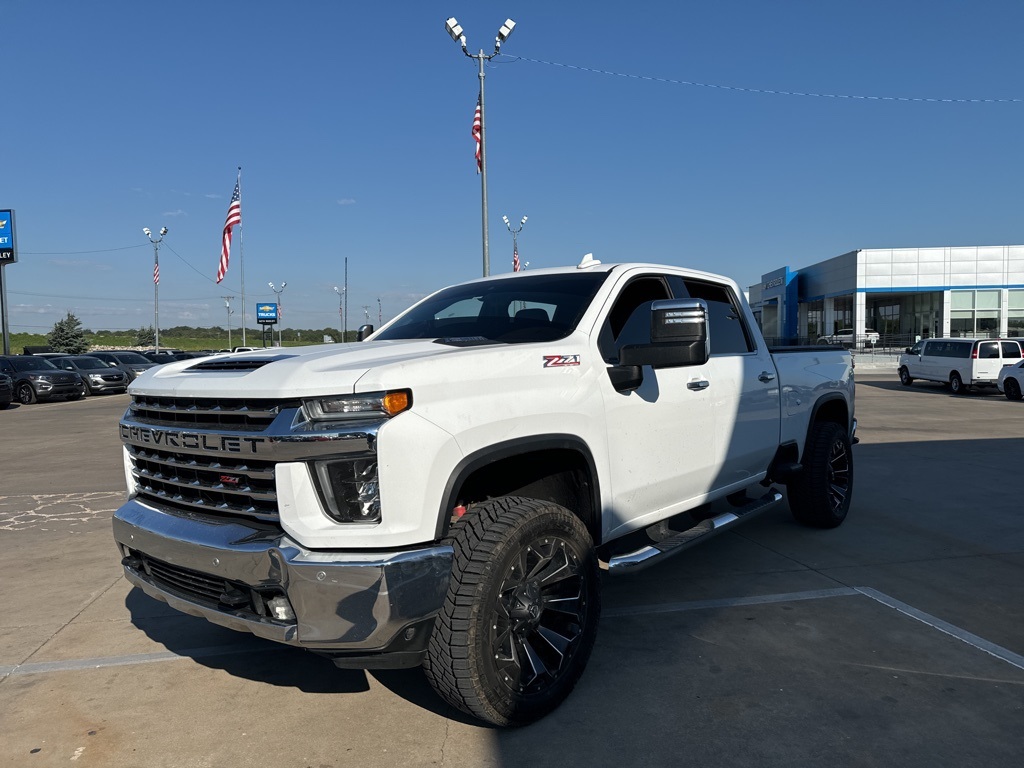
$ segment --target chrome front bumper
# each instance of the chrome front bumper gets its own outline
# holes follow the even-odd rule
[[[204,519],[194,515],[161,510],[131,499],[113,515],[113,535],[120,549],[127,579],[146,593],[187,614],[198,616],[230,629],[250,632],[265,639],[336,655],[385,654],[397,650],[414,653],[425,640],[424,622],[431,622],[443,603],[447,589],[453,556],[451,545],[437,545],[392,552],[323,552],[306,550],[278,531],[243,520]],[[275,618],[257,607],[265,597],[285,596],[295,617]],[[210,597],[210,585],[224,584],[224,599]]]

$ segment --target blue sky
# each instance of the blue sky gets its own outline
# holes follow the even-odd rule
[[[70,309],[91,329],[136,328],[153,324],[152,249],[141,228],[170,228],[160,252],[160,326],[227,324],[223,295],[233,294],[234,326],[241,310],[238,232],[226,282],[214,284],[221,232],[237,169],[241,165],[246,313],[253,328],[255,303],[274,299],[267,282],[288,282],[282,297],[285,327],[338,327],[338,295],[348,258],[349,329],[381,312],[386,320],[429,291],[481,275],[480,189],[469,130],[478,90],[477,67],[444,32],[444,20],[453,14],[465,28],[470,50],[492,50],[494,34],[507,16],[517,27],[486,71],[491,272],[511,271],[512,240],[500,217],[530,217],[519,239],[521,258],[533,268],[573,264],[587,251],[602,260],[680,264],[727,274],[746,286],[780,266],[800,267],[858,248],[1023,243],[1022,138],[1024,134],[1024,5],[1019,2],[880,1],[560,2],[195,2],[1,0],[3,123],[0,133],[0,208],[16,209],[19,262],[5,270],[11,330],[45,332]],[[871,99],[784,95],[770,91],[882,97]]]

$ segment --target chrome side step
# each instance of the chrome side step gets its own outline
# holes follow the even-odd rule
[[[618,574],[635,572],[650,566],[730,528],[742,520],[756,515],[773,507],[783,499],[782,494],[774,489],[770,489],[764,496],[752,500],[745,505],[703,521],[694,527],[676,534],[655,544],[648,545],[632,552],[614,556],[606,563],[601,563],[602,567],[612,573]]]

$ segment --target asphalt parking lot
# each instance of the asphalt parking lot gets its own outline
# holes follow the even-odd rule
[[[110,517],[125,488],[115,424],[128,399],[123,395],[0,410],[0,568],[7,610],[0,617],[0,766],[207,767],[684,765],[701,766],[1021,766],[1024,747],[1024,489],[1018,467],[1024,452],[1024,406],[993,392],[954,397],[937,385],[900,386],[893,372],[858,374],[855,497],[847,523],[834,531],[808,530],[795,524],[784,506],[648,571],[605,579],[601,628],[590,664],[576,691],[558,711],[533,726],[509,732],[483,727],[440,703],[418,670],[384,672],[343,671],[314,655],[231,632],[174,612],[124,581],[110,532]]]

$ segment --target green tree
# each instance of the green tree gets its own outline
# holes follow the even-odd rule
[[[48,336],[48,343],[53,351],[71,354],[82,354],[89,348],[80,320],[68,310],[65,318],[56,322]]]
[[[153,326],[147,327],[143,327],[137,330],[134,338],[133,345],[140,348],[147,347],[151,347],[155,346],[155,330]]]

